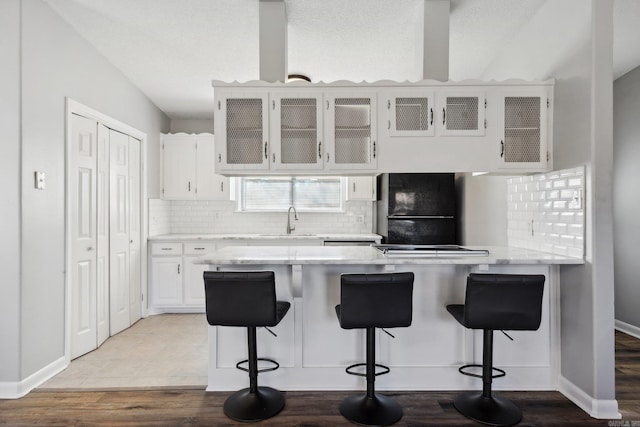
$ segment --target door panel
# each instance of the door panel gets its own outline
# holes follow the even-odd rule
[[[129,301],[129,283],[130,279],[129,260],[129,226],[130,226],[128,213],[129,209],[128,188],[129,160],[129,136],[110,130],[110,275],[110,334],[113,335],[130,326]]]
[[[134,323],[141,318],[141,258],[140,251],[141,243],[140,238],[141,232],[140,225],[141,221],[140,196],[140,141],[129,136],[129,172],[128,176],[129,186],[129,220],[130,224],[129,235],[130,240],[129,245],[129,265],[130,269],[129,292],[129,304],[130,324]]]
[[[97,346],[101,345],[109,336],[109,218],[109,129],[105,126],[99,123],[98,129],[97,176],[97,264],[96,268],[97,276]]]
[[[97,231],[95,218],[96,212],[96,181],[97,131],[97,121],[72,114],[70,121],[69,172],[70,232],[70,241],[71,305],[70,309],[71,325],[70,350],[72,359],[97,348],[96,301],[96,235]]]

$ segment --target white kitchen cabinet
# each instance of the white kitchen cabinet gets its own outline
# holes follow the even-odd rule
[[[551,167],[550,144],[550,135],[548,123],[548,113],[551,107],[550,98],[546,87],[520,88],[502,89],[498,98],[498,132],[499,144],[496,148],[497,169],[502,171],[506,170],[523,171],[544,171]]]
[[[437,92],[437,113],[436,132],[438,136],[480,137],[485,135],[486,122],[485,115],[487,104],[485,92],[466,88],[457,89],[449,88],[443,88]]]
[[[362,201],[376,201],[376,178],[372,176],[352,176],[346,178],[346,200],[351,201],[359,200]]]
[[[398,90],[388,91],[385,93],[386,103],[386,108],[388,113],[387,126],[388,134],[392,137],[414,136],[418,137],[431,136],[435,135],[434,111],[435,105],[433,90],[418,89],[414,90]]]
[[[327,148],[325,155],[325,168],[331,170],[375,170],[377,163],[377,123],[376,104],[377,100],[375,91],[355,91],[331,92],[325,94],[325,105],[326,111],[324,123]]]
[[[271,159],[273,169],[290,170],[296,169],[313,170],[318,170],[323,168],[322,126],[323,122],[322,109],[322,94],[317,91],[294,91],[289,92],[277,92],[270,95],[270,113]]]
[[[214,163],[214,137],[210,134],[178,134],[162,135],[162,198],[166,200],[227,200],[229,196],[228,178],[215,174]]]
[[[178,306],[182,304],[182,285],[183,269],[181,256],[154,256],[151,260],[151,280],[152,286],[150,290],[151,304],[154,307],[171,306]]]
[[[229,93],[225,93],[217,98],[216,110],[218,114],[215,121],[217,142],[216,147],[216,170],[221,171],[265,171],[269,169],[269,112],[267,108],[269,95],[267,91],[236,91]]]
[[[152,312],[184,312],[195,311],[200,312],[204,311],[205,303],[203,272],[209,269],[207,265],[194,264],[193,261],[200,256],[215,250],[215,243],[171,242],[165,243],[152,243],[151,248],[151,281],[150,288]]]

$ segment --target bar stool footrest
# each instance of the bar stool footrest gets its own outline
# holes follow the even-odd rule
[[[266,358],[257,358],[258,361],[268,362],[273,364],[275,366],[271,367],[268,367],[260,369],[256,372],[261,373],[266,372],[273,371],[277,370],[279,367],[279,363],[274,360]],[[243,371],[248,372],[249,372],[249,369],[239,365],[248,364],[248,359],[246,359],[241,361],[236,364],[236,368]]]
[[[346,373],[352,375],[366,377],[366,373],[364,373],[353,371],[353,369],[360,367],[366,367],[366,363],[356,363],[358,364],[353,364],[349,366],[345,369]],[[384,365],[375,363],[375,367],[383,369],[381,370],[383,371],[379,371],[374,374],[376,376],[387,374],[390,372],[390,368]]]
[[[476,374],[471,372],[466,371],[467,369],[472,368],[482,368],[484,365],[476,364],[469,364],[467,365],[461,366],[458,370],[461,374],[482,379],[484,375],[480,374]],[[507,373],[503,370],[498,368],[492,367],[491,370],[499,373],[492,375],[492,378],[497,378],[504,377]]]

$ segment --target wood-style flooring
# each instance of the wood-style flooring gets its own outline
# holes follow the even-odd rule
[[[35,391],[18,400],[0,400],[0,425],[23,426],[229,426],[246,424],[232,422],[222,413],[222,405],[229,393],[217,392],[208,393],[200,389],[163,389],[140,391]],[[593,419],[558,392],[497,392],[513,401],[522,409],[524,415],[520,426],[640,426],[640,340],[616,331],[616,373],[617,397],[623,421],[598,420]],[[338,410],[339,402],[351,392],[286,392],[286,407],[277,417],[255,424],[261,426],[345,426],[352,425],[341,416]],[[457,392],[395,392],[386,394],[394,397],[404,410],[404,416],[396,426],[479,426],[458,413],[451,402]]]

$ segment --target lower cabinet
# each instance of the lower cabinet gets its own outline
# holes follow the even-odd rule
[[[208,269],[208,265],[194,264],[193,261],[200,256],[215,250],[215,244],[209,243],[152,243],[151,248],[151,257],[150,264],[151,268],[150,297],[150,313],[175,312],[204,312],[205,298],[203,276],[203,272]]]

